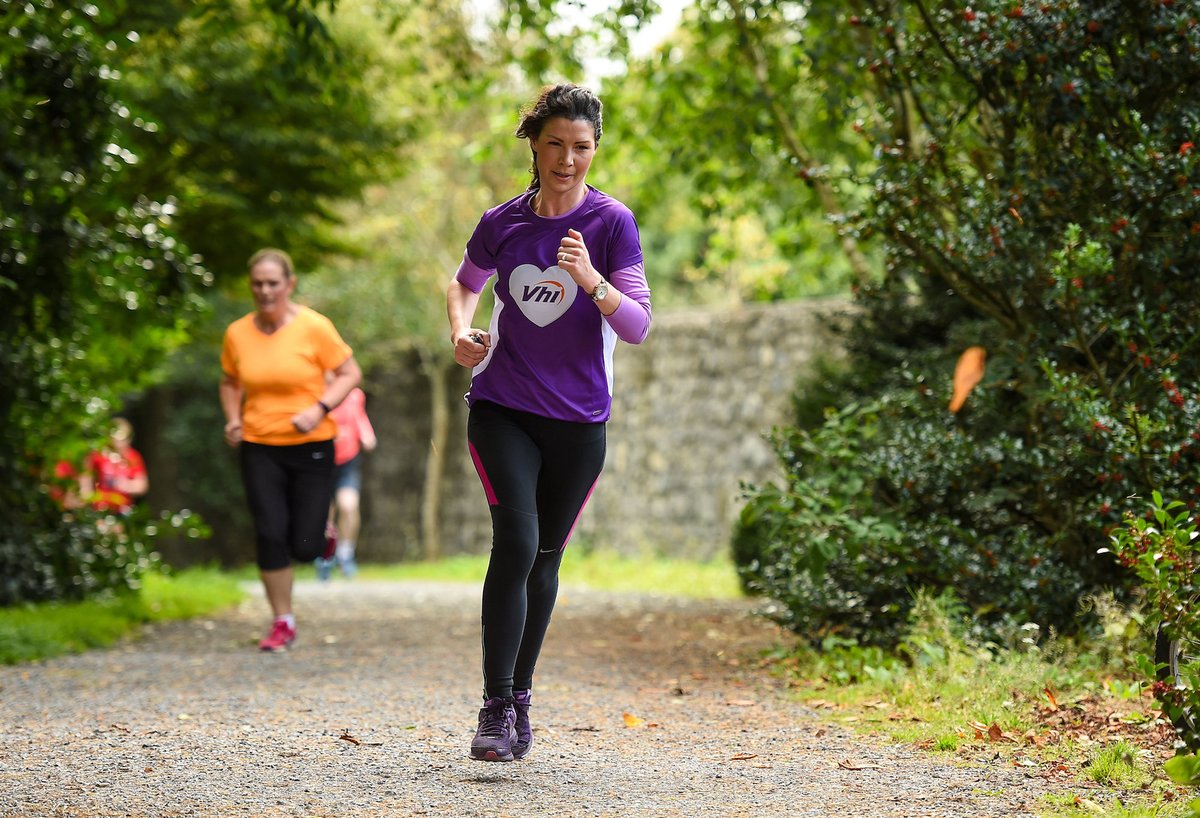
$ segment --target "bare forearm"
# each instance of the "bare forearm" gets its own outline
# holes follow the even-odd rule
[[[222,408],[226,421],[237,420],[241,418],[241,412],[243,393],[239,383],[227,376],[221,380],[219,391]]]
[[[331,409],[341,404],[353,389],[360,385],[362,378],[361,369],[353,358],[351,358],[334,372],[334,377],[327,385],[320,399],[321,403]]]
[[[224,435],[227,443],[231,446],[236,446],[242,440],[242,421],[241,417],[243,397],[243,391],[239,382],[225,374],[220,382],[219,391],[220,401],[226,421],[224,429]]]
[[[452,280],[448,286],[447,295],[447,312],[451,333],[451,342],[455,343],[459,336],[471,328],[471,324],[481,295],[471,290],[456,280]]]

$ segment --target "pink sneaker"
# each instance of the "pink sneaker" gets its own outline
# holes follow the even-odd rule
[[[283,651],[296,639],[296,629],[282,620],[276,620],[268,636],[260,641],[259,648],[264,651],[276,652]]]

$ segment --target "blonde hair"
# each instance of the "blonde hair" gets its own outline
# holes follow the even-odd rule
[[[292,278],[294,274],[294,264],[290,256],[286,251],[275,248],[268,247],[259,250],[252,255],[247,264],[248,270],[253,268],[262,261],[274,261],[280,265],[286,278]]]

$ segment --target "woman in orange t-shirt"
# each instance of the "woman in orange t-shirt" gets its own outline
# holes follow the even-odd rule
[[[335,422],[327,415],[361,382],[361,371],[348,347],[328,318],[291,300],[296,284],[293,262],[285,251],[269,248],[257,252],[249,261],[249,282],[257,310],[233,322],[225,332],[221,356],[220,398],[226,421],[225,442],[238,449],[244,487],[255,526],[257,561],[266,595],[274,616],[273,628],[258,646],[264,651],[284,650],[297,636],[292,606],[293,560],[310,562],[323,552],[326,513],[333,495]],[[327,383],[324,372],[334,373]]]

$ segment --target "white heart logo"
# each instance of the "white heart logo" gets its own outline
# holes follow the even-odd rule
[[[510,295],[525,316],[536,325],[544,327],[556,320],[569,309],[576,297],[579,287],[567,272],[555,265],[544,270],[532,264],[523,264],[514,269],[509,280]]]

